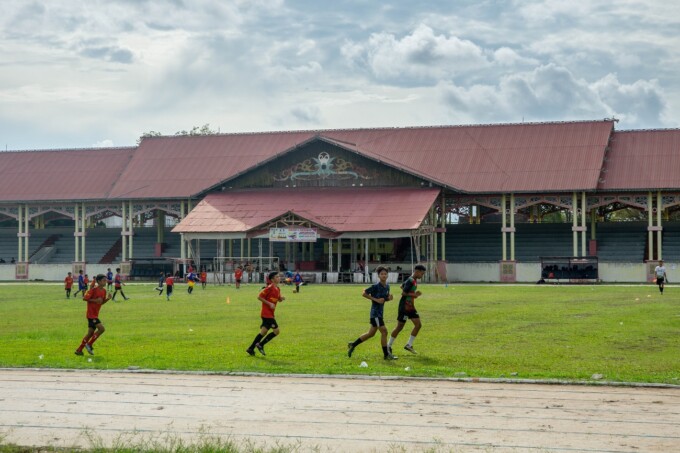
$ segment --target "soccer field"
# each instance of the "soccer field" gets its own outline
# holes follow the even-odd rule
[[[444,377],[458,376],[525,379],[544,378],[587,380],[600,373],[605,381],[680,383],[680,289],[669,286],[662,297],[655,286],[588,286],[420,285],[423,295],[416,303],[424,325],[413,347],[420,353],[415,356],[402,349],[410,334],[410,322],[395,343],[396,362],[383,361],[378,335],[357,347],[352,359],[346,357],[347,343],[368,330],[370,302],[361,297],[363,285],[309,285],[296,295],[289,286],[281,286],[286,300],[278,305],[276,313],[282,334],[267,345],[267,356],[248,356],[245,351],[260,327],[259,285],[245,285],[238,291],[232,286],[197,288],[189,296],[184,285],[178,285],[170,302],[153,290],[154,283],[130,284],[124,288],[130,301],[104,304],[99,317],[108,330],[95,344],[95,356],[78,357],[73,353],[87,329],[84,301],[65,298],[61,284],[0,284],[0,367],[32,367],[122,369],[132,366],[140,368],[232,372],[356,374]],[[384,307],[388,331],[396,325],[397,296]]]

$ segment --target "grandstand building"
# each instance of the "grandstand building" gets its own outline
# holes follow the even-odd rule
[[[279,266],[300,269],[316,281],[365,281],[379,263],[406,274],[416,261],[429,263],[429,281],[537,281],[542,277],[559,278],[561,268],[546,266],[554,257],[576,261],[585,257],[596,257],[597,279],[608,281],[648,281],[656,260],[665,259],[671,282],[680,277],[676,264],[680,262],[680,130],[615,131],[615,119],[598,121],[249,133],[144,138],[137,147],[96,149],[18,151],[0,152],[0,280],[30,279],[62,280],[66,273],[83,267],[92,274],[120,266],[133,277],[153,277],[175,263],[204,265],[212,272],[220,259],[248,263],[261,272],[274,264],[266,258],[276,257]]]

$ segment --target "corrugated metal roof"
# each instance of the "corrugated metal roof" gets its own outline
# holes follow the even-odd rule
[[[591,190],[596,188],[604,154],[614,122],[604,121],[430,127],[281,132],[150,138],[143,140],[132,161],[111,192],[111,197],[130,198],[173,198],[194,196],[311,140],[316,137],[440,184],[464,192],[513,192]]]
[[[328,132],[322,135],[360,153],[446,186],[465,192],[515,192],[585,190],[596,188],[605,150],[613,127],[613,121],[593,121],[566,123],[546,123],[373,130],[339,131]]]
[[[229,233],[244,232],[258,228],[290,211],[301,217],[335,232],[386,231],[409,230],[417,228],[422,222],[439,193],[439,189],[387,188],[306,188],[302,189],[269,189],[208,194],[172,231],[178,233]]]
[[[120,177],[111,193],[111,198],[185,198],[200,193],[224,180],[229,179],[274,157],[312,138],[315,134],[311,132],[283,133],[274,133],[166,137],[152,138],[143,140],[136,152],[132,161]]]
[[[20,201],[95,200],[106,199],[123,170],[128,164],[136,148],[96,148],[90,149],[40,151],[0,152],[0,201]]]
[[[611,149],[607,156],[599,190],[676,189],[680,188],[680,130],[647,130],[614,132]]]

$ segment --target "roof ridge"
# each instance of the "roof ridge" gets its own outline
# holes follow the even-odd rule
[[[448,124],[417,126],[389,127],[374,127],[346,128],[283,130],[281,131],[258,131],[236,132],[228,132],[212,134],[180,135],[164,135],[144,137],[143,140],[175,138],[221,137],[226,136],[242,136],[263,135],[286,134],[295,134],[306,133],[320,135],[325,133],[334,132],[373,131],[388,131],[411,130],[437,129],[460,128],[495,127],[553,125],[570,124],[597,123],[613,123],[612,119],[604,119],[600,120],[581,120],[559,121],[504,123],[462,124]]]
[[[0,150],[0,153],[4,154],[7,153],[12,153],[45,152],[54,152],[77,151],[94,151],[129,150],[133,150],[138,148],[138,146],[122,146],[118,147],[102,147],[80,148],[63,148],[41,149],[33,149],[11,150]]]

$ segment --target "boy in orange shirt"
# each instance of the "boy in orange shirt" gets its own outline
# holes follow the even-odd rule
[[[70,298],[71,290],[73,283],[73,279],[72,274],[73,273],[69,272],[64,280],[66,294],[66,298]]]
[[[80,345],[75,352],[76,355],[83,356],[83,347],[87,350],[90,355],[94,355],[93,348],[94,342],[105,332],[105,328],[98,317],[102,305],[108,302],[111,298],[111,294],[107,292],[105,288],[106,280],[106,276],[100,273],[95,279],[97,286],[87,291],[83,299],[87,302],[87,309],[86,316],[88,320],[88,330]]]
[[[260,331],[256,336],[254,340],[246,352],[251,356],[255,355],[254,349],[257,348],[262,355],[265,355],[264,345],[270,341],[280,333],[279,326],[275,319],[274,314],[277,303],[286,299],[281,294],[278,285],[280,281],[280,277],[278,272],[274,271],[269,273],[268,277],[272,283],[260,292],[258,298],[262,303],[261,314],[262,322]],[[273,330],[268,335],[266,333],[271,329]]]
[[[239,289],[243,274],[243,270],[241,266],[239,265],[236,269],[234,273],[235,281],[235,289]]]

